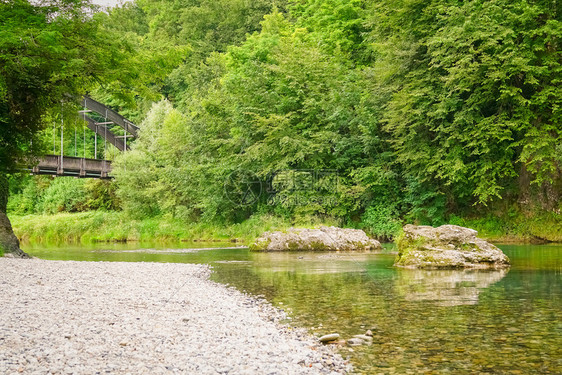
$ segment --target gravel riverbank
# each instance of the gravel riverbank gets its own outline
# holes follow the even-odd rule
[[[283,314],[271,305],[209,280],[210,269],[206,266],[187,264],[87,262],[31,260],[0,258],[0,373],[31,373],[80,374],[117,373],[246,374],[335,374],[349,372],[350,366],[329,348],[320,345],[303,331],[280,325]]]

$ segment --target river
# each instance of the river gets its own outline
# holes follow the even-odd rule
[[[104,244],[71,246],[27,245],[24,250],[38,258],[58,260],[206,263],[213,267],[213,280],[262,297],[291,314],[290,324],[308,328],[311,333],[320,335],[336,332],[346,339],[371,329],[373,336],[373,345],[341,349],[342,356],[350,358],[357,372],[369,374],[470,373],[513,374],[545,373],[562,374],[562,245],[498,245],[512,260],[512,267],[507,270],[484,271],[466,270],[429,271],[397,269],[392,267],[394,256],[392,245],[386,245],[383,253],[252,253],[240,248],[228,248],[231,244],[184,243],[174,246],[146,244]]]

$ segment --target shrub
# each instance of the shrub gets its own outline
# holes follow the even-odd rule
[[[376,203],[372,203],[366,210],[361,219],[361,227],[372,235],[383,240],[389,240],[395,237],[401,231],[401,223],[398,217],[398,213],[393,204],[391,203],[385,203],[380,202]]]
[[[56,178],[44,192],[37,206],[39,212],[43,213],[52,214],[59,212],[74,212],[83,211],[87,206],[87,199],[85,185],[85,180],[70,178]]]

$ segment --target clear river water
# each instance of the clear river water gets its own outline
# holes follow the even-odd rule
[[[177,262],[210,264],[213,268],[213,280],[265,298],[291,315],[290,325],[308,328],[312,334],[320,335],[337,332],[345,339],[372,330],[373,345],[341,349],[341,354],[351,360],[357,373],[374,374],[433,374],[451,373],[456,374],[488,373],[493,374],[562,374],[562,245],[498,245],[512,260],[511,269],[490,271],[462,270],[435,271],[399,269],[392,267],[394,256],[392,245],[387,245],[382,253],[253,253],[241,248],[228,248],[231,244],[200,244],[185,243],[174,246],[156,246],[149,244],[106,244],[65,246],[27,245],[24,249],[32,255],[45,259],[90,261]]]

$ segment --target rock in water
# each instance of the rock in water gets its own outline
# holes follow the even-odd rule
[[[373,341],[373,337],[365,335],[358,334],[360,335],[354,335],[353,337],[367,342],[369,341]]]
[[[349,229],[345,229],[334,227],[321,227],[318,229],[305,229],[291,228],[284,232],[279,231],[273,232],[266,232],[259,237],[254,244],[250,245],[250,251],[351,251],[376,250],[382,248],[379,242],[368,237],[363,230]]]
[[[438,227],[406,225],[403,229],[403,233],[397,241],[398,251],[395,266],[410,268],[478,268],[482,269],[489,268],[502,268],[509,267],[509,259],[500,249],[484,240],[478,238],[475,230],[454,225],[445,225]]]
[[[319,339],[320,342],[325,343],[337,340],[338,338],[339,340],[340,335],[336,333],[332,333],[334,334],[328,334],[321,337]]]

